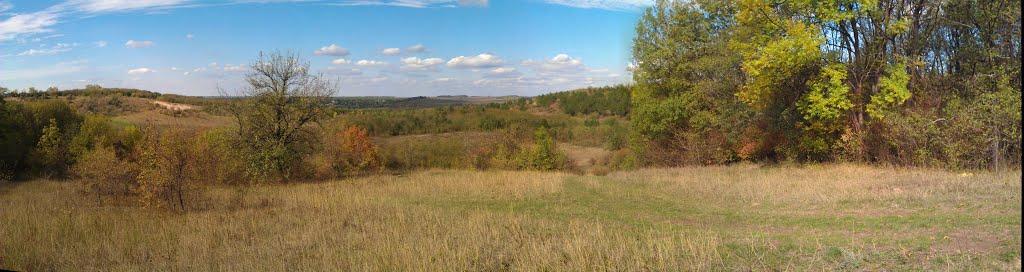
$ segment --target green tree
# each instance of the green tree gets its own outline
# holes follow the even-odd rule
[[[326,79],[323,75],[310,73],[309,64],[293,54],[284,54],[275,52],[268,55],[261,53],[259,57],[250,67],[250,71],[246,76],[247,87],[240,92],[244,98],[233,105],[232,112],[236,120],[238,136],[245,153],[248,164],[247,171],[253,178],[261,180],[289,180],[299,169],[303,158],[311,152],[314,135],[306,125],[317,123],[327,116],[331,109],[330,98],[337,90],[336,82]]]
[[[63,176],[66,172],[70,155],[67,149],[67,144],[64,136],[61,132],[57,124],[56,119],[50,119],[49,125],[44,128],[40,137],[35,147],[34,154],[34,158],[37,162],[42,172],[53,175]]]
[[[633,74],[636,85],[632,88],[630,116],[632,128],[631,146],[638,156],[648,163],[671,165],[693,163],[726,162],[736,158],[734,150],[739,137],[731,134],[739,134],[748,122],[736,116],[748,115],[749,110],[742,106],[735,95],[742,78],[739,68],[741,56],[727,46],[735,23],[731,5],[727,2],[709,1],[657,1],[654,6],[646,10],[637,25],[633,48],[634,67]]]
[[[564,155],[559,152],[555,143],[554,139],[546,127],[539,127],[534,132],[534,143],[532,147],[524,150],[525,154],[522,164],[522,168],[533,170],[556,170],[564,168],[566,163],[566,159]]]

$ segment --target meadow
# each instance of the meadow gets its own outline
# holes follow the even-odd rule
[[[423,170],[397,175],[384,174],[309,183],[269,184],[251,187],[213,186],[206,189],[187,213],[141,207],[106,198],[102,203],[82,193],[80,182],[39,180],[0,185],[0,267],[28,271],[65,270],[94,271],[205,270],[484,271],[877,270],[1021,270],[1021,170],[966,172],[842,164],[764,165],[743,163],[725,166],[640,169],[595,176],[555,172],[511,171]]]

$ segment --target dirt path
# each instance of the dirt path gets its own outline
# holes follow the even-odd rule
[[[197,106],[185,104],[167,102],[163,101],[159,101],[153,100],[152,103],[157,105],[166,109],[177,111],[194,110],[199,109],[199,107]]]

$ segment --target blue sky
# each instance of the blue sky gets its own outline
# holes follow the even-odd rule
[[[216,95],[218,88],[230,91],[239,87],[248,65],[262,51],[293,51],[310,61],[312,69],[338,80],[342,96],[384,95],[403,96],[454,94],[481,95],[532,95],[587,86],[599,86],[629,82],[630,47],[634,26],[648,0],[534,0],[512,1],[464,0],[406,0],[392,1],[348,0],[232,0],[210,1],[180,0],[114,0],[0,1],[0,86],[15,89],[57,87],[62,89],[79,88],[89,84],[146,89],[159,92],[193,95]]]

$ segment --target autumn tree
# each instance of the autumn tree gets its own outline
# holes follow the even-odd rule
[[[268,54],[261,53],[258,59],[251,65],[245,79],[247,84],[239,93],[243,98],[232,106],[231,111],[235,118],[240,146],[245,152],[248,165],[246,170],[252,178],[262,180],[286,180],[291,179],[306,155],[310,153],[314,135],[309,129],[308,125],[317,123],[327,116],[330,110],[329,98],[336,92],[337,86],[335,82],[326,78],[321,74],[314,74],[309,71],[309,64],[296,55],[275,52]]]
[[[141,170],[138,177],[138,186],[136,190],[143,204],[162,208],[171,207],[176,207],[181,211],[186,211],[187,199],[191,197],[192,190],[196,185],[198,178],[198,158],[199,154],[195,152],[196,148],[191,143],[195,136],[179,128],[165,128],[163,129],[150,129],[146,134],[146,142],[141,155]]]
[[[710,149],[730,151],[744,159],[819,161],[836,160],[915,162],[929,164],[937,162],[956,167],[976,167],[986,161],[996,166],[1003,157],[1020,162],[1020,119],[1010,112],[1020,104],[1021,4],[1020,0],[952,1],[860,0],[811,1],[738,0],[734,1],[659,1],[639,20],[633,51],[635,66],[632,116],[635,148],[641,156],[662,147],[669,156],[645,156],[646,161],[692,164],[693,160],[672,161],[672,157],[700,157]],[[720,137],[726,144],[712,145],[701,141]],[[740,101],[743,108],[728,107],[732,101]],[[736,100],[721,95],[733,94]]]

